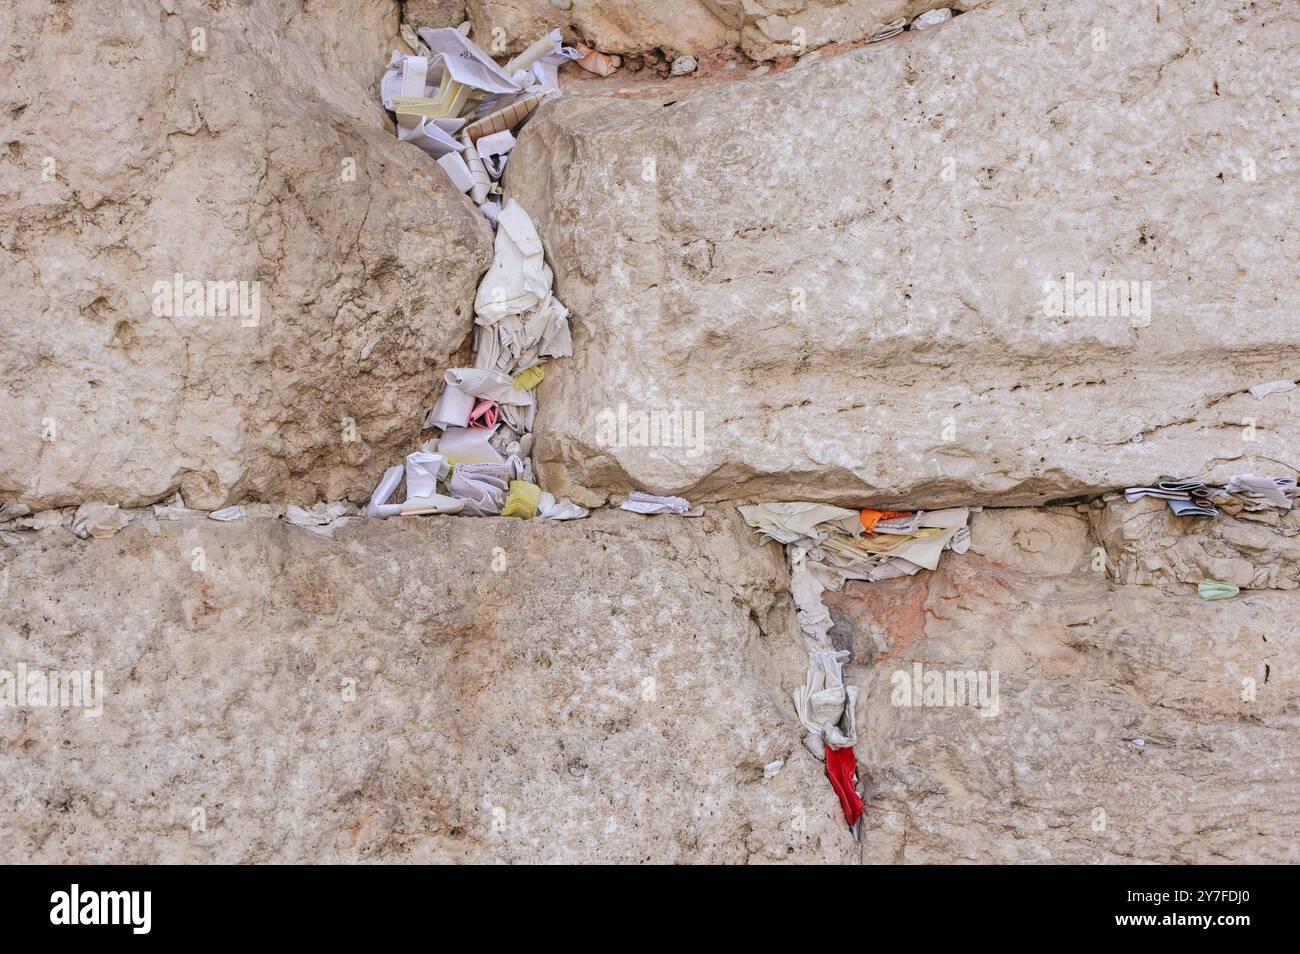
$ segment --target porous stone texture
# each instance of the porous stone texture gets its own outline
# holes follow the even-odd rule
[[[555,268],[558,296],[575,311],[575,359],[555,366],[541,387],[536,460],[549,487],[593,503],[633,487],[681,494],[696,502],[805,498],[849,505],[1032,504],[1150,481],[1162,473],[1222,479],[1234,472],[1293,473],[1300,456],[1300,389],[1257,399],[1247,388],[1272,379],[1293,379],[1300,332],[1292,308],[1300,218],[1293,188],[1300,114],[1285,104],[1300,32],[1300,8],[1275,0],[1247,5],[1189,2],[1137,9],[1126,0],[1077,4],[1004,0],[933,29],[766,76],[638,100],[573,94],[526,126],[507,172],[508,192],[532,212]],[[1086,316],[1088,282],[1135,282],[1137,313],[1104,299]],[[1048,314],[1068,285],[1077,313]],[[1142,283],[1150,283],[1150,316],[1142,306]],[[674,430],[672,411],[691,422]]]
[[[458,27],[467,17],[467,6],[465,0],[401,0],[402,19],[416,29],[423,28],[435,28]]]
[[[491,229],[422,152],[397,143],[377,103],[378,78],[402,26],[473,21],[475,38],[505,54],[559,24],[571,40],[660,62],[735,44],[760,60],[863,36],[878,23],[943,4],[886,0],[707,0],[661,4],[410,0],[21,4],[0,26],[0,165],[0,704],[0,862],[968,862],[1298,862],[1300,517],[1270,513],[1175,519],[1162,502],[1067,498],[1173,476],[1296,473],[1300,390],[1253,397],[1250,385],[1295,377],[1296,112],[1289,104],[1300,11],[1284,3],[987,2],[943,27],[737,83],[701,76],[566,96],[536,113],[510,160],[508,188],[540,225],[562,300],[574,309],[575,357],[551,364],[540,388],[536,464],[547,489],[595,505],[636,486],[710,504],[698,520],[599,511],[579,523],[459,518],[356,519],[348,506],[286,511],[282,503],[357,500],[408,450],[448,357],[466,344],[475,285],[491,256]],[[851,651],[867,812],[856,851],[820,764],[803,749],[789,696],[805,675],[783,557],[727,509],[731,502],[785,499],[910,506],[1003,505],[974,515],[969,553],[945,555],[938,571],[826,593],[834,644]],[[104,712],[8,707],[5,675],[19,668],[103,671]],[[259,320],[156,314],[154,284],[186,280],[261,282]],[[1151,282],[1151,315],[1046,315],[1044,283]],[[894,696],[914,670],[997,675],[996,707],[904,705]],[[189,508],[268,500],[233,524],[184,511]],[[1205,576],[1242,585],[1240,596],[1210,603],[1194,595]]]
[[[532,862],[837,862],[851,857],[852,843],[818,762],[802,751],[788,691],[802,680],[805,662],[792,637],[780,555],[756,546],[735,514],[683,520],[604,512],[576,525],[505,519],[407,518],[351,524],[325,539],[275,520],[160,522],[153,533],[135,522],[110,539],[81,542],[58,528],[23,546],[0,550],[0,669],[101,669],[106,689],[102,716],[38,708],[0,711],[0,859],[9,862],[527,861]],[[766,780],[763,766],[783,757],[784,768]]]
[[[860,688],[858,764],[867,791],[862,860],[883,863],[1133,863],[1295,863],[1300,857],[1294,833],[1300,821],[1300,709],[1297,705],[1300,601],[1294,593],[1255,590],[1228,601],[1206,602],[1185,585],[1177,593],[1140,585],[1118,585],[1099,573],[1047,571],[1036,547],[1004,549],[1001,563],[975,552],[989,519],[982,513],[972,524],[972,553],[946,556],[936,573],[872,584],[849,583],[843,592],[826,594],[842,644],[856,653],[848,678]],[[900,687],[913,684],[918,664],[922,673],[984,673],[991,707],[914,705]],[[1009,510],[997,516],[1002,525],[1019,523],[1029,539],[1043,527],[1042,513]],[[1081,538],[1072,565],[1081,566],[1090,558]]]
[[[1258,590],[1211,604],[1183,587],[1122,584],[1089,568],[1096,542],[1087,514],[1060,508],[977,513],[967,555],[946,554],[937,572],[826,593],[837,644],[854,652],[847,677],[860,688],[858,760],[867,800],[861,851],[856,853],[820,765],[801,747],[788,692],[804,680],[780,553],[724,512],[690,520],[602,512],[579,524],[419,517],[349,523],[328,539],[273,519],[136,521],[109,539],[78,540],[57,525],[0,554],[0,670],[102,669],[103,715],[38,708],[0,711],[3,861],[278,861],[1103,862],[1292,862],[1299,860],[1294,833],[1300,821],[1297,593]],[[988,707],[902,705],[895,692],[921,671],[996,674]],[[1044,534],[1054,537],[1054,565],[1045,564]],[[780,758],[785,764],[767,780],[762,767]]]
[[[547,32],[558,27],[570,42],[579,42],[606,53],[638,53],[662,48],[668,56],[699,52],[738,42],[737,31],[731,31],[698,0],[671,0],[661,3],[639,3],[634,0],[559,0],[467,0],[472,29],[471,35],[484,49],[515,54]]]
[[[670,61],[677,55],[702,53],[724,47],[738,48],[751,59],[764,61],[802,53],[829,43],[851,43],[865,39],[875,28],[900,18],[912,18],[932,8],[969,9],[971,2],[939,0],[666,0],[652,4],[639,0],[469,0],[466,4],[475,40],[488,50],[495,44],[500,52],[517,53],[543,33],[559,27],[567,39],[610,54],[656,54]],[[406,0],[406,19],[419,27],[447,17],[451,3],[423,0]]]
[[[851,43],[865,39],[876,29],[900,18],[911,19],[931,9],[949,8],[955,11],[965,11],[975,4],[963,0],[818,0],[706,0],[711,8],[729,11],[727,22],[735,22],[739,16],[742,22],[740,47],[746,55],[755,60],[771,60],[785,55],[798,54],[831,43]]]
[[[398,40],[399,8],[393,0],[362,0],[344,5],[278,0],[212,6],[195,0],[49,3],[25,0],[0,25],[6,57],[0,69],[0,115],[4,115],[0,189],[0,382],[0,498],[14,497],[40,510],[98,500],[137,506],[182,490],[189,505],[210,509],[244,499],[310,500],[365,497],[379,472],[410,446],[441,369],[466,339],[475,284],[491,259],[491,229],[423,152],[398,144],[377,100],[379,76]],[[199,282],[261,282],[256,313],[248,284],[245,314],[191,316],[162,314],[175,275]]]
[[[1177,518],[1163,501],[1143,498],[1133,504],[1112,500],[1090,511],[1095,534],[1103,546],[1111,576],[1121,582],[1181,587],[1177,584],[1195,584],[1207,578],[1226,581],[1243,588],[1293,590],[1300,586],[1300,507],[1284,513],[1273,510],[1205,518]]]

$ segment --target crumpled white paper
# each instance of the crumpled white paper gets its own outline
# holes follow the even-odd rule
[[[809,665],[805,685],[794,691],[793,696],[796,713],[807,731],[804,740],[805,747],[821,761],[825,758],[824,746],[839,749],[854,746],[857,740],[855,708],[858,696],[856,687],[844,685],[842,667],[851,655],[848,650],[820,650],[809,652]]]

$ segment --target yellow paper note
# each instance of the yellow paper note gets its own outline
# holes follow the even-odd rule
[[[526,369],[515,376],[513,383],[515,388],[522,391],[529,391],[533,389],[543,380],[545,364]]]

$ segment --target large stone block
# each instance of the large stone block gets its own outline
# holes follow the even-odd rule
[[[754,60],[771,60],[783,56],[801,54],[830,43],[853,43],[865,39],[875,28],[900,18],[911,18],[929,9],[948,7],[963,11],[972,5],[968,0],[674,0],[647,3],[643,0],[468,0],[467,7],[475,39],[486,49],[494,47],[500,52],[517,53],[543,32],[559,27],[567,39],[608,53],[661,55],[668,60],[680,54],[698,54],[724,47],[735,47]],[[405,17],[417,25],[447,25],[454,3],[406,0]]]
[[[831,636],[856,654],[849,676],[860,689],[858,765],[868,793],[863,833],[863,861],[906,863],[1294,863],[1300,859],[1293,831],[1300,813],[1300,761],[1294,741],[1300,729],[1296,673],[1300,658],[1300,601],[1295,593],[1250,592],[1225,602],[1205,602],[1187,585],[1173,593],[1142,585],[1116,585],[1101,574],[1032,569],[1037,553],[1008,554],[1007,564],[974,553],[948,555],[934,574],[848,587],[825,597],[837,625]],[[1030,537],[1044,525],[1041,512],[1008,510],[999,523],[1018,523]],[[992,705],[982,710],[968,704],[982,689]],[[944,691],[925,695],[941,678]],[[982,528],[978,520],[971,533],[978,543]]]
[[[0,816],[4,861],[103,862],[531,861],[648,862],[842,861],[853,847],[819,763],[802,750],[787,691],[803,679],[804,658],[791,637],[779,555],[755,546],[734,514],[682,521],[604,512],[578,524],[503,519],[407,518],[351,524],[325,539],[275,520],[165,522],[154,531],[136,522],[111,539],[80,542],[58,528],[23,546],[0,550],[0,669],[100,669],[105,676],[102,716],[40,708],[0,711]],[[784,768],[765,780],[764,765],[785,758]]]
[[[337,7],[278,0],[213,7],[198,2],[48,3],[31,0],[0,28],[7,50],[0,90],[4,129],[0,278],[6,290],[0,309],[0,494],[42,508],[98,499],[138,506],[182,489],[189,504],[210,509],[246,498],[288,501],[365,497],[377,473],[408,447],[447,359],[467,338],[474,287],[491,256],[491,228],[424,153],[396,142],[377,100],[378,80],[390,51],[399,46],[397,4],[373,0]],[[201,317],[176,312],[172,286],[176,276],[238,293],[243,281],[242,311],[214,295]]]
[[[509,192],[534,214],[556,270],[558,295],[575,310],[575,355],[542,384],[537,459],[550,488],[594,501],[635,486],[700,500],[807,499],[849,504],[1026,504],[1148,481],[1163,473],[1220,479],[1236,471],[1273,472],[1300,459],[1300,389],[1255,398],[1250,385],[1297,376],[1296,261],[1300,219],[1293,186],[1300,112],[1289,106],[1300,10],[1278,0],[1237,8],[1196,1],[1137,11],[1125,0],[1075,4],[1008,0],[961,15],[950,24],[768,76],[637,99],[575,94],[527,126],[507,172]]]
[[[667,54],[697,53],[740,40],[737,29],[730,30],[699,0],[671,0],[655,3],[642,3],[632,0],[483,0],[468,0],[468,12],[473,28],[472,37],[486,49],[515,54],[541,35],[558,26],[569,41],[581,42],[606,53],[640,53],[662,48]]]
[[[1211,578],[1230,582],[1242,588],[1295,590],[1300,587],[1300,507],[1284,513],[1272,509],[1256,512],[1244,512],[1234,516],[1224,513],[1212,519],[1178,518],[1162,501],[1144,497],[1133,504],[1116,501],[1096,502],[1090,512],[1094,532],[1103,547],[1111,576],[1119,582],[1159,585],[1174,590]]]

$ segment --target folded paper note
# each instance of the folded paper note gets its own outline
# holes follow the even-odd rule
[[[863,532],[859,512],[829,505],[807,502],[779,502],[742,506],[738,509],[748,524],[764,535],[782,544],[789,543],[806,536],[820,536],[834,529],[850,534]]]
[[[446,429],[438,444],[438,450],[445,458],[449,464],[468,464],[503,463],[505,458],[488,443],[495,432],[495,428],[465,428],[453,427]]]
[[[1170,498],[1167,502],[1171,510],[1178,516],[1216,516],[1218,512],[1217,508],[1212,504],[1189,499],[1183,500]]]
[[[536,398],[529,392],[516,389],[513,380],[505,375],[493,370],[476,368],[450,368],[445,373],[445,380],[447,384],[477,398],[490,400],[504,405],[533,406]]]
[[[475,300],[476,321],[480,324],[491,324],[507,316],[530,312],[543,302],[551,291],[553,276],[550,268],[545,264],[542,242],[529,216],[515,200],[509,199],[499,215],[493,263],[480,283]]]
[[[1152,487],[1141,487],[1129,488],[1124,491],[1126,500],[1131,503],[1143,496],[1149,496],[1164,499],[1190,499],[1193,490],[1204,490],[1206,485],[1203,481],[1187,480],[1181,480],[1166,478],[1159,481]]]
[[[424,29],[418,30],[418,35],[428,46],[434,57],[434,66],[453,82],[487,93],[518,93],[519,87],[511,78],[511,74],[496,63],[471,41],[454,28]]]
[[[824,758],[824,746],[836,749],[853,746],[856,742],[856,729],[855,714],[857,695],[857,688],[845,683],[842,672],[844,663],[852,656],[849,650],[810,651],[809,666],[805,684],[792,694],[796,713],[806,731],[805,744],[816,757]]]
[[[455,467],[447,485],[448,490],[454,497],[466,501],[462,514],[472,516],[490,516],[499,515],[504,504],[512,470],[511,465],[504,461],[500,463],[460,464]]]
[[[442,167],[453,184],[461,193],[469,192],[474,184],[474,179],[465,161],[458,151],[450,151],[437,159],[438,166]]]
[[[482,137],[477,141],[476,149],[490,177],[494,179],[499,179],[503,173],[506,161],[515,144],[515,139],[511,131],[508,130]]]
[[[509,486],[509,490],[501,513],[502,517],[519,517],[525,519],[531,519],[537,515],[539,508],[541,491],[538,486],[530,482],[519,480],[511,480]]]
[[[424,428],[438,427],[443,428],[468,426],[470,415],[476,402],[474,396],[453,385],[449,384],[444,387],[443,392],[423,423]]]
[[[1283,510],[1290,510],[1293,502],[1288,493],[1294,494],[1297,484],[1296,478],[1290,477],[1271,478],[1249,474],[1231,476],[1225,489],[1230,493],[1242,493],[1256,495],[1268,503]]]
[[[917,525],[922,528],[946,528],[951,529],[966,528],[969,518],[969,508],[960,507],[942,510],[922,512],[918,518]]]
[[[1255,397],[1260,398],[1277,393],[1283,393],[1295,389],[1296,383],[1289,379],[1283,379],[1274,381],[1266,382],[1252,386],[1248,389]]]
[[[549,519],[561,520],[578,519],[587,517],[589,513],[587,509],[579,506],[566,499],[559,501],[550,493],[544,492],[540,494],[538,508],[540,515]]]
[[[407,455],[405,464],[406,492],[408,500],[413,497],[425,497],[436,493],[438,482],[447,476],[449,467],[443,454],[423,451],[418,451]]]
[[[661,496],[635,491],[628,495],[628,499],[621,505],[620,509],[647,515],[662,514],[684,514],[691,509],[690,503],[683,498],[672,496]]]
[[[1198,593],[1201,598],[1208,600],[1217,600],[1230,598],[1237,595],[1240,591],[1236,585],[1228,582],[1207,579],[1198,583]]]
[[[460,150],[461,146],[443,126],[444,120],[435,120],[421,119],[415,127],[397,126],[397,135],[400,142],[408,143],[416,146],[436,160],[449,153]]]
[[[900,18],[880,26],[873,30],[867,39],[866,43],[874,43],[897,35],[903,32],[907,25],[907,18]]]
[[[386,109],[395,110],[394,100],[398,98],[411,99],[425,97],[427,92],[427,76],[430,62],[427,57],[416,55],[405,55],[394,52],[380,84],[381,102]]]

